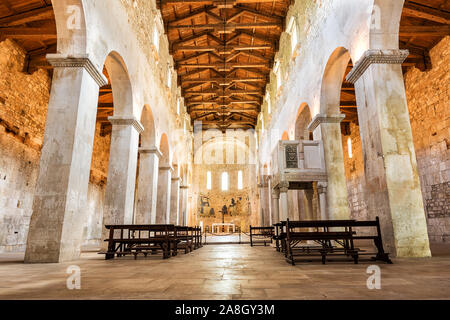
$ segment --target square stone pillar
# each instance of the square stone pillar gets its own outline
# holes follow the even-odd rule
[[[347,80],[355,84],[362,145],[365,162],[365,172],[368,209],[370,218],[380,217],[384,243],[387,251],[400,257],[430,257],[430,251],[426,220],[411,129],[402,71],[401,64],[409,54],[407,50],[368,50],[347,76]]]
[[[264,193],[263,183],[261,183],[257,185],[259,193],[259,205],[260,209],[259,213],[259,225],[262,226],[264,225],[265,219],[264,220],[265,214]]]
[[[179,225],[180,223],[180,209],[179,205],[180,201],[180,188],[181,178],[179,177],[172,177],[171,180],[171,185],[170,206],[170,216],[169,223],[172,224]]]
[[[187,213],[188,206],[187,201],[188,203],[188,194],[189,186],[185,185],[181,185],[180,188],[180,194],[181,192],[180,201],[180,219],[179,224],[183,226],[187,226],[187,219],[188,211]]]
[[[141,148],[139,150],[140,157],[138,182],[136,210],[136,218],[135,220],[137,224],[156,224],[156,211],[158,180],[159,160],[162,155],[157,147],[145,149]]]
[[[350,213],[348,200],[345,171],[340,123],[346,115],[331,115],[317,114],[307,128],[314,133],[314,140],[323,140],[324,155],[327,173],[328,181],[327,203],[328,207],[328,218],[334,220],[344,220],[350,218]]]
[[[105,207],[103,221],[103,225],[114,224],[133,224],[133,213],[135,196],[136,180],[137,158],[139,135],[145,129],[135,117],[113,116],[108,118],[112,125],[111,143],[109,159],[107,183],[105,193]],[[103,226],[103,240],[109,237],[109,231]]]
[[[271,191],[270,193],[271,187],[271,178],[269,175],[265,175],[263,179],[264,179],[263,191],[264,193],[264,201],[265,211],[264,222],[265,222],[264,226],[271,226],[272,224],[272,220],[271,199]]]
[[[158,190],[157,192],[158,196],[157,200],[156,223],[159,224],[168,224],[170,220],[171,191],[171,177],[173,169],[171,166],[165,166],[163,167],[159,167]]]
[[[51,92],[49,103],[38,178],[33,201],[33,211],[30,223],[25,256],[25,263],[52,263],[75,260],[79,258],[86,210],[87,196],[94,137],[99,87],[108,83],[98,68],[94,66],[87,56],[75,57],[67,57],[56,54],[48,54],[47,59],[54,69]]]

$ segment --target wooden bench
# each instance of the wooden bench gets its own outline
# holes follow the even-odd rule
[[[177,240],[175,244],[176,246],[173,250],[183,249],[186,254],[194,250],[196,240],[195,229],[196,228],[184,226],[176,226],[175,228],[176,230],[176,234]]]
[[[313,221],[286,221],[285,225],[281,224],[281,228],[285,230],[285,236],[281,230],[281,249],[284,253],[287,261],[295,266],[295,258],[299,256],[305,257],[316,256],[321,256],[322,262],[325,265],[328,256],[345,256],[352,259],[356,265],[361,255],[372,255],[371,261],[383,261],[387,263],[392,263],[388,256],[384,251],[382,243],[380,226],[378,216],[375,221],[337,220]],[[360,240],[372,240],[377,250],[375,253],[364,250],[355,246],[355,241]],[[354,231],[361,227],[370,228],[375,228],[376,234],[368,235],[361,235]],[[305,244],[305,242],[312,242],[318,245]]]
[[[266,239],[269,239],[271,244],[274,234],[274,227],[254,227],[250,225],[250,245],[253,246],[257,244],[262,243],[265,245],[270,242]],[[259,238],[257,237],[264,238],[261,240],[255,240],[253,239],[254,237]]]
[[[161,251],[163,259],[167,259],[172,255],[177,255],[177,244],[178,240],[177,235],[177,230],[174,225],[166,224],[161,224],[159,225],[108,225],[104,226],[109,230],[109,238],[104,240],[108,242],[108,247],[107,252],[103,252],[106,260],[110,259],[114,259],[115,255],[119,257],[127,255],[134,255],[135,260],[138,254],[142,253],[146,257],[148,253],[155,254]]]

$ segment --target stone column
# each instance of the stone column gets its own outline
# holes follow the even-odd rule
[[[266,175],[262,177],[264,182],[263,186],[264,202],[263,200],[265,210],[264,211],[264,226],[269,226],[272,224],[271,215],[271,204],[270,197],[271,199],[270,190],[270,176]]]
[[[74,57],[68,57],[57,54],[48,54],[47,59],[54,69],[51,92],[47,115],[44,139],[41,155],[39,173],[33,201],[33,211],[30,223],[25,256],[25,263],[52,263],[75,260],[79,258],[85,217],[90,170],[94,137],[99,87],[108,84],[100,69],[92,63],[88,56]]]
[[[180,223],[180,214],[179,210],[180,210],[179,204],[180,200],[180,186],[181,178],[179,177],[172,177],[171,180],[171,185],[170,206],[170,218],[169,223],[172,224],[179,225]]]
[[[355,84],[362,144],[364,154],[368,209],[370,218],[380,217],[384,243],[387,251],[400,257],[431,257],[426,221],[413,141],[402,73],[401,64],[409,54],[407,50],[368,50],[347,76],[347,80]]]
[[[173,169],[171,166],[166,166],[162,167],[159,167],[158,190],[157,194],[158,196],[157,201],[156,224],[168,224],[170,220],[171,184],[171,176]]]
[[[272,210],[273,208],[272,215],[272,220],[273,224],[276,223],[280,222],[279,209],[279,203],[280,193],[279,189],[272,189]]]
[[[140,157],[137,197],[136,212],[136,224],[156,224],[156,206],[158,182],[159,160],[162,155],[157,147],[152,148],[139,148]]]
[[[327,202],[327,183],[321,182],[317,183],[317,188],[319,199],[320,214],[321,220],[327,220],[329,219],[328,215]]]
[[[328,217],[333,220],[346,219],[350,219],[350,212],[349,208],[345,172],[340,124],[346,115],[331,115],[317,114],[308,127],[309,130],[314,132],[314,136],[315,140],[323,140],[324,155],[328,179],[328,190],[327,195],[328,213]]]
[[[180,204],[181,202],[180,209],[180,219],[179,224],[183,226],[186,226],[187,224],[187,210],[188,192],[188,188],[190,188],[186,185],[181,185],[180,188],[181,197],[179,198],[181,199]]]
[[[286,221],[289,216],[288,215],[289,210],[288,205],[288,197],[289,183],[287,182],[280,182],[279,187],[280,194],[279,203],[279,213],[280,221]]]
[[[265,221],[264,218],[265,214],[264,199],[264,194],[263,183],[261,183],[257,185],[259,191],[259,195],[260,213],[260,218],[259,222],[260,226],[264,226]]]
[[[305,215],[307,220],[312,220],[314,219],[313,210],[313,202],[314,190],[312,189],[307,189],[303,191],[305,203],[304,207],[305,209]]]
[[[103,225],[112,224],[133,224],[133,215],[134,199],[136,183],[137,156],[139,139],[139,135],[145,129],[136,118],[127,116],[113,116],[108,118],[112,125],[111,142],[109,159],[107,183],[105,193],[105,207],[103,219]],[[105,239],[109,237],[109,231],[105,228],[103,228],[102,238]]]

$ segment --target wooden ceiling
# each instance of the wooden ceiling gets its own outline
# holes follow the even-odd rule
[[[285,17],[290,4],[290,0],[229,0],[225,1],[207,0],[203,1],[195,0],[187,1],[163,0],[157,2],[161,10],[173,57],[186,107],[193,121],[202,121],[203,128],[218,128],[222,130],[233,128],[255,128],[257,121],[257,117],[262,105],[266,85],[269,81],[269,75],[278,46],[279,39],[285,24]]]
[[[161,10],[178,74],[178,78],[187,107],[193,121],[202,120],[204,128],[251,128],[256,125],[257,117],[262,104],[269,73],[273,65],[274,54],[278,49],[279,38],[285,24],[284,18],[291,0],[278,1],[274,0],[192,0],[188,1],[174,0],[156,0]],[[52,69],[45,59],[46,53],[56,53],[56,28],[51,0],[0,0],[0,41],[9,38],[14,40],[28,53],[24,72],[32,72],[38,68]],[[450,0],[415,0],[405,2],[400,30],[400,48],[410,50],[410,55],[403,65],[404,72],[411,66],[415,66],[424,71],[431,69],[429,50],[433,47],[445,36],[450,34]],[[357,110],[354,86],[344,81],[341,96],[341,111],[348,116],[344,122],[357,121]],[[107,117],[113,113],[113,102],[111,85],[100,88],[98,112],[98,120],[107,125]],[[351,62],[348,67],[348,72],[352,67]]]
[[[410,67],[414,66],[422,71],[426,71],[432,68],[429,52],[443,37],[450,34],[450,1],[446,0],[416,0],[412,1],[405,1],[400,28],[400,48],[409,50],[410,54],[402,66],[404,74]],[[341,112],[346,115],[343,125],[343,133],[349,133],[349,122],[353,122],[358,123],[356,98],[353,84],[344,81],[341,92]],[[353,67],[352,62],[349,62],[346,75]]]

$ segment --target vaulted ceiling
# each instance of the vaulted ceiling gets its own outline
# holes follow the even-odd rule
[[[255,127],[272,66],[275,54],[278,49],[278,43],[285,24],[284,20],[290,3],[290,0],[207,0],[203,1],[195,0],[187,1],[163,0],[158,2],[160,7],[178,75],[178,82],[181,87],[187,109],[193,121],[202,121],[204,129],[212,127],[221,129],[236,128],[251,128]]]

